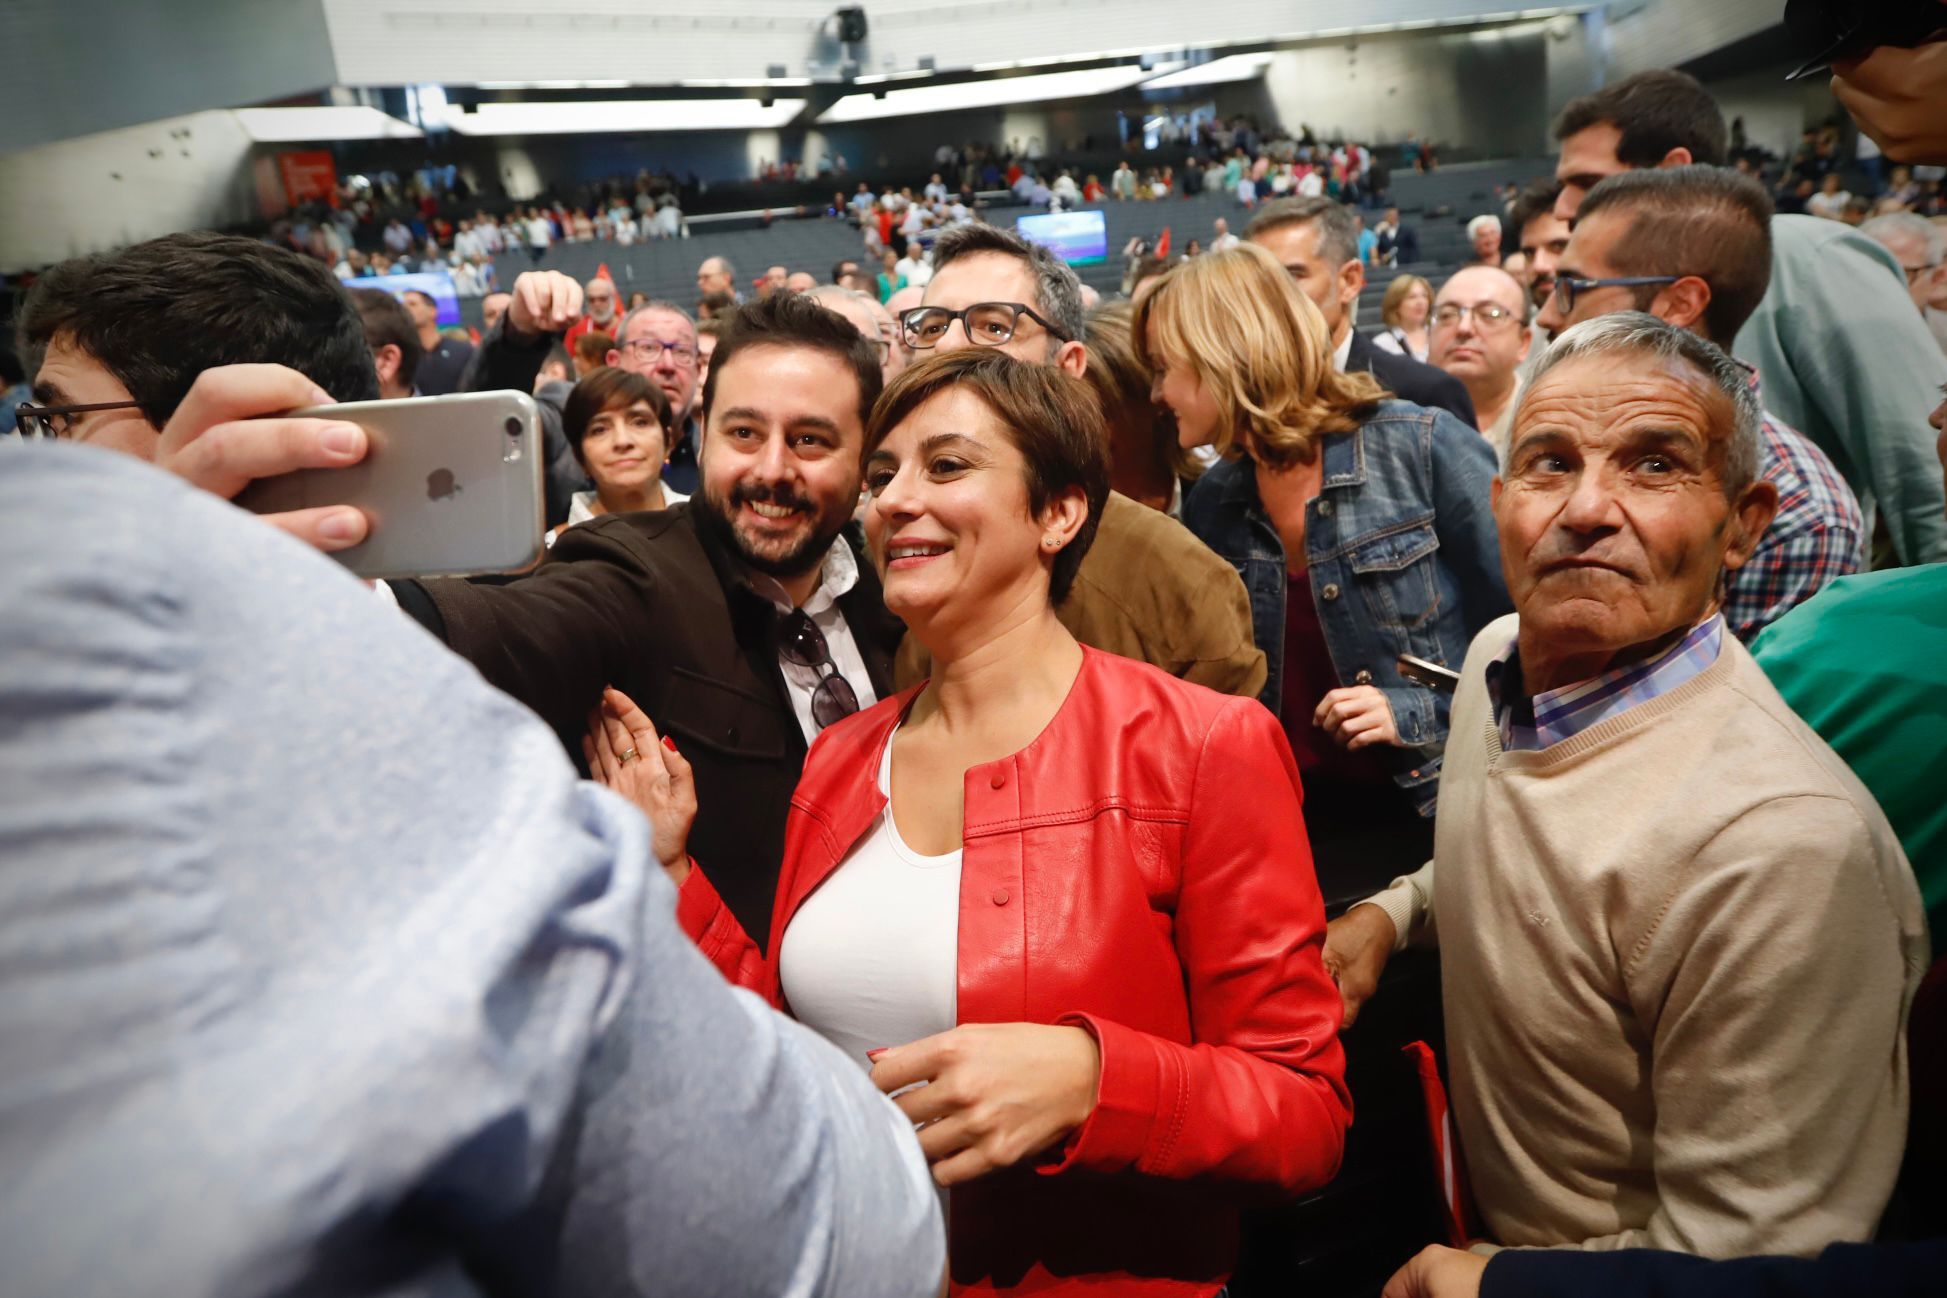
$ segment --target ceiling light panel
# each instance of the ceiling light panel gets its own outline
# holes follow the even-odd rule
[[[1157,76],[1143,83],[1144,90],[1174,89],[1249,80],[1261,75],[1273,60],[1269,53],[1255,53],[1221,57],[1210,62]]]
[[[869,94],[846,95],[817,119],[822,124],[835,124],[911,115],[946,113],[1013,104],[1085,97],[1114,92],[1135,85],[1151,74],[1133,65],[886,91],[881,99]]]
[[[422,132],[409,124],[368,106],[317,106],[249,108],[235,110],[235,116],[249,137],[256,143],[295,143],[321,141],[421,138]]]
[[[728,99],[654,100],[524,103],[482,103],[474,112],[450,111],[445,122],[458,134],[486,136],[775,129],[788,123],[803,110],[804,99],[765,100],[734,98]]]

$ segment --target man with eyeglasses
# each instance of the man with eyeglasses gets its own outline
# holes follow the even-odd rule
[[[699,390],[699,355],[695,321],[681,308],[667,301],[654,300],[632,311],[623,319],[614,349],[609,352],[608,363],[648,376],[663,392],[671,408],[670,451],[662,479],[686,494],[694,494],[698,480],[698,455],[701,431],[696,411]]]
[[[1223,693],[1254,698],[1266,678],[1265,658],[1254,642],[1247,591],[1236,571],[1173,518],[1111,491],[1104,508],[1096,537],[1057,616],[1084,645],[1143,661]],[[974,346],[994,348],[1029,363],[1055,366],[1081,378],[1087,367],[1081,285],[1073,270],[1046,249],[991,225],[970,224],[947,230],[933,246],[934,275],[924,288],[922,305],[899,313],[898,322],[917,363],[932,355]],[[924,678],[927,666],[924,650],[911,640],[901,649],[897,677],[902,686]]]
[[[1771,221],[1771,287],[1751,312],[1735,342],[1738,353],[1762,372],[1768,406],[1832,458],[1865,508],[1869,531],[1879,515],[1891,544],[1890,562],[1909,564],[1947,560],[1947,503],[1933,468],[1933,440],[1925,421],[1938,385],[1947,378],[1947,361],[1908,305],[1897,263],[1886,249],[1840,222],[1783,213]],[[1729,136],[1720,108],[1700,83],[1682,71],[1654,70],[1633,75],[1566,105],[1553,128],[1559,142],[1557,215],[1573,224],[1586,194],[1602,178],[1632,170],[1726,163]]]
[[[1621,311],[1642,310],[1727,348],[1768,290],[1772,268],[1771,201],[1759,182],[1726,168],[1691,166],[1617,174],[1591,187],[1561,261],[1554,294],[1540,317],[1541,326],[1557,333],[1578,322]],[[1732,633],[1745,642],[1834,579],[1864,569],[1868,536],[1857,499],[1831,461],[1819,448],[1766,410],[1760,429],[1758,475],[1777,489],[1779,509],[1745,564],[1726,575],[1722,609]]]
[[[873,347],[880,360],[884,381],[889,385],[907,365],[906,353],[897,343],[895,324],[885,306],[863,292],[834,285],[815,286],[806,293],[807,297],[848,320]]]
[[[1899,261],[1908,283],[1909,294],[1943,351],[1947,353],[1947,228],[1911,212],[1893,212],[1871,219],[1860,226],[1860,232],[1885,246]]]
[[[1505,449],[1508,429],[1521,387],[1519,369],[1528,356],[1532,340],[1526,294],[1517,279],[1506,270],[1477,265],[1457,271],[1438,291],[1430,318],[1429,362],[1463,382],[1474,405],[1481,432],[1499,453]]]

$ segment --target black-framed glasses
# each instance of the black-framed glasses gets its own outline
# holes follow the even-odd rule
[[[16,407],[16,431],[19,436],[29,439],[52,439],[69,437],[74,415],[110,410],[127,409],[140,409],[140,403],[135,401],[123,401],[48,407],[23,402]]]
[[[859,711],[859,701],[849,682],[839,673],[824,636],[810,616],[800,608],[785,618],[780,628],[779,652],[787,662],[816,671],[820,678],[811,695],[811,710],[814,721],[821,730]]]
[[[1016,302],[986,302],[973,304],[958,311],[940,307],[916,307],[902,313],[900,319],[902,334],[908,346],[917,349],[932,349],[943,339],[955,319],[961,320],[967,337],[975,344],[998,347],[1010,342],[1023,315],[1033,320],[1051,335],[1062,341],[1071,341],[1069,335],[1025,304]]]
[[[1581,293],[1604,287],[1627,287],[1658,286],[1676,283],[1682,276],[1636,276],[1593,279],[1568,276],[1558,273],[1554,288],[1554,294],[1557,305],[1566,314],[1573,312],[1575,299]]]
[[[655,365],[663,353],[667,353],[674,364],[680,368],[693,368],[698,364],[699,352],[694,346],[679,342],[665,342],[653,339],[634,339],[625,344],[622,349],[633,356],[642,364]]]
[[[1432,323],[1437,327],[1450,328],[1458,325],[1462,319],[1471,314],[1477,330],[1483,331],[1496,329],[1516,316],[1514,312],[1498,304],[1488,303],[1473,305],[1449,303],[1440,306],[1431,315]]]

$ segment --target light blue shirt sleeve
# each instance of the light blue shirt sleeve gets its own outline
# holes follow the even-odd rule
[[[0,446],[0,917],[0,1249],[8,1298],[219,1293],[468,1294],[477,1275],[501,1292],[591,1295],[932,1294],[945,1266],[939,1205],[909,1124],[837,1050],[724,983],[682,934],[638,812],[576,776],[548,729],[332,563],[249,516],[132,459],[81,446]]]
[[[1947,560],[1947,501],[1928,417],[1947,378],[1947,361],[1906,292],[1898,265],[1886,249],[1841,223],[1808,216],[1782,215],[1773,219],[1774,260],[1770,290],[1735,342],[1736,354],[1759,367],[1766,408],[1826,451],[1859,497],[1870,534],[1875,509],[1883,515],[1898,558],[1906,565]]]

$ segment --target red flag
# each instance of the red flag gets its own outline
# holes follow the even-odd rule
[[[1171,228],[1166,226],[1158,239],[1155,250],[1155,256],[1160,259],[1168,259],[1171,241]]]
[[[1402,1048],[1418,1074],[1422,1089],[1435,1174],[1451,1246],[1464,1249],[1478,1232],[1472,1229],[1477,1219],[1469,1198],[1465,1167],[1434,1052],[1424,1041],[1414,1041]]]
[[[605,262],[599,264],[595,278],[607,280],[613,285],[615,282]]]

